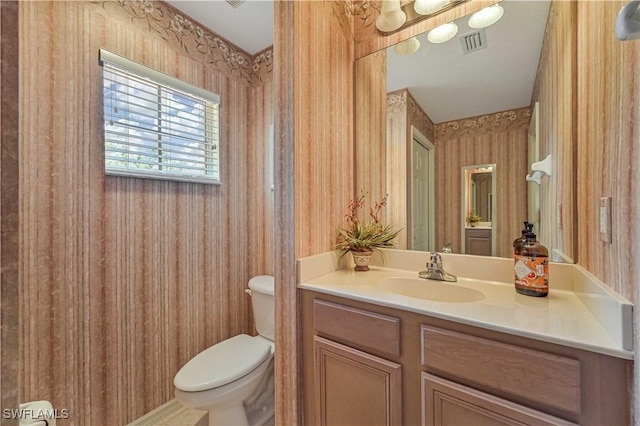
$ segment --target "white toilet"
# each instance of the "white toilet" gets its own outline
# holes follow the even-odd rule
[[[273,372],[275,301],[274,296],[274,276],[257,276],[249,280],[249,289],[245,291],[251,295],[255,324],[259,335],[254,337],[245,334],[241,334],[223,341],[201,352],[185,364],[175,376],[174,381],[176,399],[184,405],[195,409],[209,411],[209,425],[240,425],[259,424],[273,416]],[[257,415],[246,416],[245,403],[247,399],[252,399],[252,412]],[[267,397],[256,396],[257,392],[270,393]],[[261,406],[255,408],[256,400]]]

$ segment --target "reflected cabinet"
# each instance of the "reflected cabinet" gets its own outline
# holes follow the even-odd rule
[[[491,256],[492,254],[492,228],[465,228],[465,250],[466,254],[474,255]]]

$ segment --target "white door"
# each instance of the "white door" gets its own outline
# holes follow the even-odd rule
[[[426,140],[422,142],[415,138],[413,139],[412,191],[412,213],[411,217],[412,239],[412,250],[427,251],[434,250],[434,212],[433,200],[434,196],[433,173],[433,146]]]

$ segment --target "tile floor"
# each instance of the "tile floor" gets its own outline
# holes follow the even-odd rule
[[[208,415],[206,411],[201,411],[184,407],[179,402],[174,399],[150,412],[129,424],[128,426],[208,426]]]

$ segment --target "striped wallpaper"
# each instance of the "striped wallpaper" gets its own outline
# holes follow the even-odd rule
[[[20,3],[20,97],[21,101],[20,184],[21,295],[20,300],[20,400],[49,399],[56,408],[68,408],[73,425],[125,424],[173,398],[173,376],[186,361],[209,346],[235,334],[253,332],[249,298],[243,291],[252,275],[273,274],[273,195],[269,183],[269,131],[273,115],[270,52],[263,52],[257,67],[216,60],[219,51],[191,49],[195,37],[210,41],[212,33],[188,30],[199,25],[183,21],[182,39],[162,33],[163,20],[176,19],[176,12],[164,3],[152,2],[145,19],[133,19],[130,8],[144,7],[144,3],[26,2]],[[103,170],[102,83],[98,55],[101,47],[221,95],[223,128],[221,138],[222,182],[221,186],[105,176]]]

